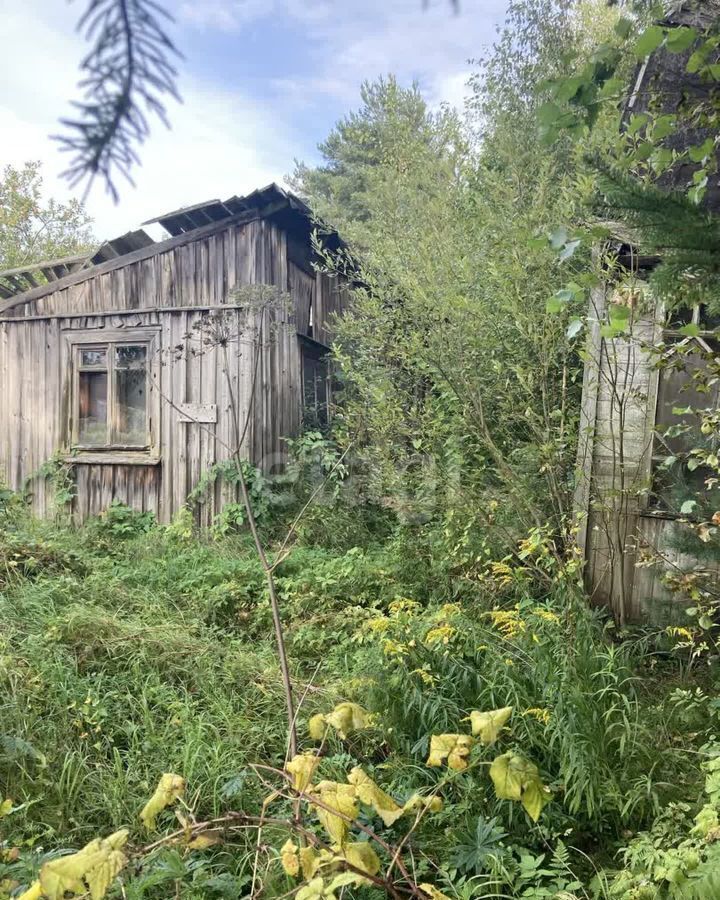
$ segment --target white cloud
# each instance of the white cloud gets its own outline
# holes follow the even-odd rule
[[[178,22],[203,29],[210,29],[215,28],[224,31],[230,30],[235,31],[256,20],[270,15],[274,10],[276,3],[272,0],[224,0],[189,0],[181,3],[176,15]]]
[[[99,238],[114,237],[165,211],[208,199],[245,193],[278,179],[292,167],[294,140],[268,109],[243,94],[202,81],[188,74],[181,78],[182,105],[173,104],[169,111],[173,129],[168,130],[158,121],[153,123],[152,134],[139,154],[143,164],[132,172],[136,187],[121,184],[121,202],[116,206],[99,183],[95,184],[86,202]],[[57,0],[28,0],[23,11],[16,11],[0,18],[0,36],[4,49],[4,70],[7,74],[0,86],[0,119],[3,123],[3,139],[0,143],[0,166],[36,159],[43,161],[47,192],[61,200],[70,194],[61,174],[66,161],[49,135],[60,130],[57,119],[67,111],[68,98],[76,94],[77,66],[84,47],[66,23],[53,22],[50,7],[58,7]],[[28,32],[33,34],[33,41],[26,40]]]
[[[453,14],[451,0],[433,0],[425,5],[419,0],[254,0],[208,0],[200,6],[191,6],[189,0],[183,22],[190,27],[212,28],[241,32],[248,24],[279,19],[297,30],[303,44],[297,51],[297,72],[281,74],[274,82],[306,104],[322,95],[349,105],[357,102],[359,86],[363,80],[392,73],[405,82],[418,79],[430,103],[448,102],[461,106],[465,96],[464,86],[471,71],[469,60],[481,56],[494,39],[496,26],[503,20],[508,0],[461,0],[459,13]]]
[[[252,190],[291,171],[294,157],[303,157],[326,133],[329,112],[332,117],[357,106],[360,82],[393,72],[404,84],[416,79],[431,105],[463,102],[470,58],[479,56],[492,40],[495,24],[502,19],[507,0],[462,0],[460,15],[452,14],[450,0],[434,0],[425,11],[420,0],[183,0],[176,10],[189,57],[180,64],[183,105],[170,104],[171,132],[155,121],[150,139],[140,152],[142,166],[133,172],[137,187],[122,186],[120,205],[115,206],[96,184],[87,202],[99,237],[113,237],[164,211],[208,199]],[[60,199],[69,195],[66,183],[59,177],[65,162],[49,135],[59,130],[58,117],[69,112],[68,98],[76,95],[77,66],[86,48],[61,0],[24,0],[0,16],[0,38],[3,48],[3,78],[0,84],[0,120],[3,124],[0,165],[39,158],[43,163],[48,192]],[[278,68],[277,77],[264,80],[261,96],[253,96],[249,79],[238,90],[211,74],[198,77],[192,54],[193,35],[202,29],[204,46],[211,42],[213,32],[239,32],[251,23],[268,29],[268,42],[281,16],[286,40],[288,27],[299,37]],[[204,72],[212,72],[212,60],[203,59]]]

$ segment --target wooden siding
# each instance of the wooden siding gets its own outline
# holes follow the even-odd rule
[[[618,621],[652,621],[665,624],[683,617],[681,608],[661,580],[667,569],[687,569],[695,562],[674,548],[673,534],[677,524],[671,517],[658,515],[647,508],[652,475],[651,457],[657,398],[657,373],[646,348],[661,338],[662,332],[657,323],[660,317],[654,310],[634,320],[630,334],[611,339],[600,337],[600,325],[605,316],[608,298],[601,288],[591,296],[589,317],[590,323],[584,378],[578,456],[578,480],[575,497],[576,508],[583,518],[579,539],[586,560],[585,583],[594,602],[610,607]],[[649,550],[659,561],[653,565],[638,565],[641,551]]]
[[[312,277],[287,261],[286,234],[266,220],[237,225],[69,286],[13,307],[0,320],[0,472],[11,487],[20,491],[27,482],[37,514],[50,515],[53,510],[51,486],[34,474],[56,451],[69,451],[67,428],[72,367],[67,357],[68,335],[95,333],[100,343],[108,330],[128,332],[157,329],[160,356],[150,391],[159,399],[158,458],[107,453],[99,463],[95,454],[73,464],[77,488],[74,512],[79,521],[104,510],[114,497],[140,510],[153,510],[163,522],[170,521],[209,467],[228,457],[235,443],[231,412],[231,390],[242,419],[251,417],[243,453],[266,471],[278,470],[285,458],[284,437],[298,432],[301,413],[301,370],[295,317],[311,303],[324,340],[332,340],[326,317],[338,311],[347,294],[337,290],[335,280],[319,273]],[[229,330],[251,338],[262,331],[261,350],[257,366],[250,340],[234,342],[228,348],[229,385],[221,349],[202,350],[196,327],[210,312],[222,309],[232,323]],[[271,310],[251,312],[233,304],[232,288],[255,284],[273,285],[292,294],[294,310],[286,314]],[[239,499],[232,488],[218,481],[195,511],[201,524],[209,524],[223,503]],[[216,421],[197,423],[182,412],[188,403],[217,408]]]

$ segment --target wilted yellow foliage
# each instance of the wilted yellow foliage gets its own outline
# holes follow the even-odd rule
[[[406,803],[403,808],[403,813],[409,813],[424,807],[431,812],[438,812],[442,809],[443,805],[442,799],[438,796],[424,797],[419,794],[414,794]]]
[[[358,808],[355,789],[354,785],[322,780],[314,789],[313,793],[328,809],[315,805],[316,812],[321,823],[326,830],[333,844],[342,847],[345,843],[349,827],[349,822],[329,810],[334,810],[351,819],[355,819],[358,813]]]
[[[370,842],[354,842],[347,845],[337,854],[343,859],[357,868],[371,875],[375,875],[380,871],[381,863]],[[362,883],[358,875],[355,884]]]
[[[201,833],[192,838],[186,845],[188,849],[195,850],[203,850],[221,843],[223,839],[221,831],[214,831],[210,830]]]
[[[314,876],[319,863],[319,855],[312,846],[300,848],[299,854],[300,866],[304,880],[309,880]]]
[[[281,849],[281,861],[284,871],[289,875],[293,877],[298,876],[300,869],[300,862],[298,852],[298,846],[289,838]]]
[[[324,714],[320,713],[311,717],[308,723],[308,730],[310,737],[314,740],[322,740],[326,731],[326,719]]]
[[[356,703],[344,702],[339,704],[328,714],[324,718],[326,723],[336,729],[341,738],[345,739],[349,733],[370,727],[372,723],[371,714]]]
[[[40,872],[39,883],[42,892],[33,894],[30,891],[37,890],[34,884],[26,893],[26,900],[43,895],[50,900],[62,900],[66,893],[83,894],[89,892],[92,900],[102,900],[112,882],[128,860],[122,851],[127,840],[128,831],[124,828],[105,839],[95,839],[77,853],[51,860],[43,865]]]
[[[470,713],[471,726],[473,735],[478,736],[480,740],[485,746],[493,743],[497,740],[499,733],[509,720],[513,711],[512,706],[486,712],[474,711]]]
[[[184,793],[185,781],[181,776],[171,773],[163,774],[153,795],[140,813],[140,817],[147,830],[153,830],[155,827],[157,814],[170,805]]]
[[[418,886],[433,900],[450,900],[450,898],[435,887],[428,883],[423,883]]]
[[[354,767],[348,776],[348,782],[355,787],[358,799],[363,803],[372,807],[381,818],[386,826],[390,826],[403,815],[403,808],[391,797],[385,792],[359,767]]]
[[[319,898],[329,897],[325,892],[325,883],[322,877],[313,879],[301,888],[296,895],[297,900],[319,900]]]
[[[474,743],[474,738],[469,735],[451,734],[431,735],[430,752],[426,765],[431,766],[441,766],[447,757],[448,768],[460,771],[468,767],[466,759],[470,752]]]
[[[491,765],[489,773],[494,785],[497,798],[520,801],[534,822],[538,820],[543,808],[551,799],[550,790],[542,783],[537,766],[519,755],[509,752],[496,758]]]
[[[0,802],[0,819],[6,816],[13,810],[13,801],[8,798]]]
[[[34,881],[27,890],[17,897],[17,900],[39,900],[43,895],[42,889],[40,881]]]
[[[308,752],[307,753],[299,754],[287,763],[286,769],[293,777],[293,788],[298,791],[305,791],[310,784],[313,774],[319,763],[319,758],[314,753]]]

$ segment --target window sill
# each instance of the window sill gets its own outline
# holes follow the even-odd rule
[[[65,462],[72,464],[92,464],[154,466],[159,465],[161,461],[159,457],[151,455],[144,451],[140,451],[136,453],[110,450],[96,452],[82,451],[75,454],[70,454],[65,457]]]

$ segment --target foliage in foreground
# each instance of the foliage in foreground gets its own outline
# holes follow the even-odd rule
[[[452,897],[553,896],[561,889],[580,897],[593,896],[591,857],[606,865],[617,848],[617,835],[662,823],[676,804],[687,804],[687,820],[701,808],[702,775],[690,751],[709,741],[718,712],[705,695],[666,696],[676,681],[642,683],[654,665],[644,640],[621,638],[579,600],[565,574],[543,596],[520,565],[496,564],[456,603],[421,588],[433,582],[431,569],[419,570],[407,551],[430,526],[418,526],[412,538],[402,529],[389,540],[338,552],[303,546],[277,571],[296,689],[304,698],[300,712],[305,752],[317,745],[306,731],[307,722],[324,733],[315,784],[347,784],[359,768],[402,811],[415,796],[442,798],[442,808],[418,817],[409,840],[414,879]],[[172,889],[189,898],[245,895],[258,877],[266,897],[280,896],[294,887],[281,866],[289,827],[265,826],[259,868],[255,832],[232,816],[257,817],[285,765],[286,732],[263,575],[242,537],[207,542],[173,526],[162,529],[118,511],[78,532],[32,523],[16,512],[6,522],[0,550],[0,616],[3,622],[0,794],[9,800],[1,823],[5,893],[32,882],[59,847],[78,848],[128,827],[121,880],[126,897],[163,897]],[[486,767],[495,758],[512,768],[527,759],[552,796],[535,825],[521,805],[503,798]],[[185,788],[174,809],[157,810],[157,834],[144,832],[138,817],[164,771],[182,777]],[[346,836],[350,844],[364,843],[366,826],[396,842],[414,820],[384,825],[383,810],[365,808]],[[327,714],[337,703],[356,704],[371,716],[352,731]],[[639,853],[627,857],[626,879],[642,879],[650,867]],[[291,794],[277,800],[273,818],[292,820]],[[305,827],[322,842],[322,823],[309,813]],[[602,890],[621,883],[607,869]],[[677,843],[697,839],[677,825]],[[489,760],[482,734],[498,743]],[[364,897],[380,887],[347,887]],[[706,834],[699,860],[705,860],[712,842]],[[208,831],[211,843],[189,844]],[[210,830],[202,825],[232,817]]]

